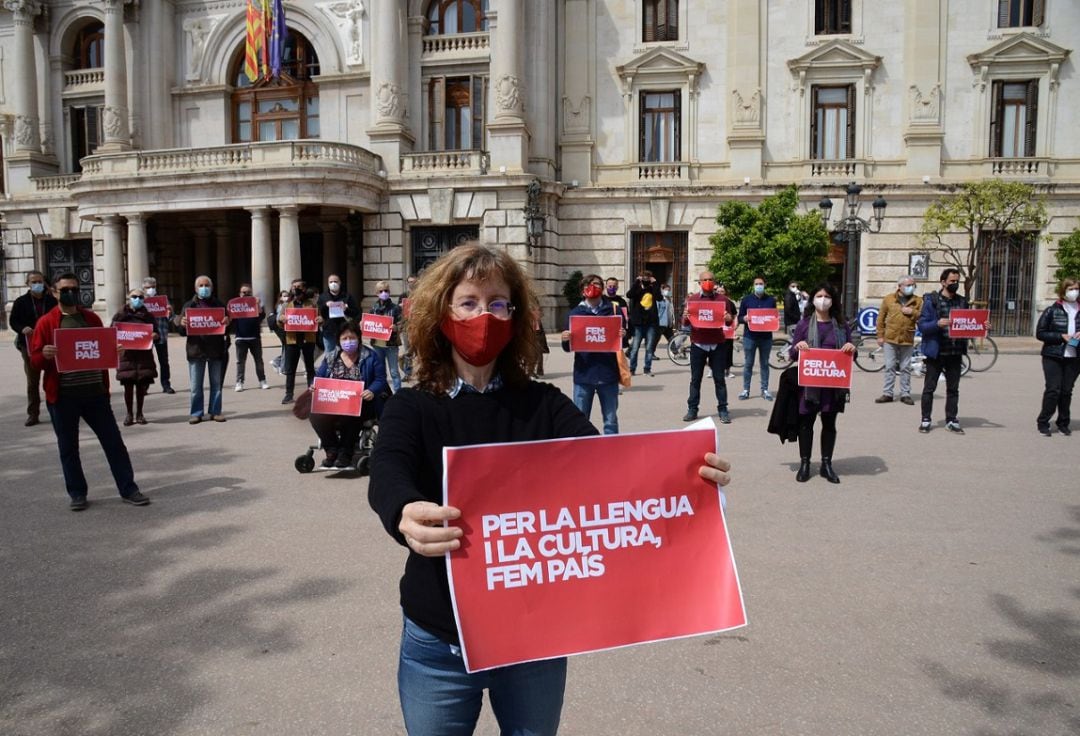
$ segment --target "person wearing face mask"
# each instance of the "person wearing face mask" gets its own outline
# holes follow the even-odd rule
[[[332,274],[327,278],[328,290],[319,296],[318,301],[319,314],[322,319],[322,338],[325,352],[330,352],[336,348],[338,334],[342,325],[348,320],[354,320],[361,314],[354,297],[343,289],[341,277],[336,274]]]
[[[909,274],[898,279],[896,290],[883,298],[879,311],[876,328],[878,345],[883,346],[885,367],[883,393],[874,403],[891,403],[894,399],[895,376],[900,375],[900,402],[909,405],[914,404],[911,394],[911,361],[914,350],[914,339],[918,318],[922,309],[922,297],[915,294],[915,278]]]
[[[672,292],[669,284],[663,283],[660,288],[661,294],[661,299],[656,302],[658,325],[658,335],[654,341],[650,351],[652,356],[652,360],[656,360],[655,351],[658,345],[659,337],[663,336],[669,343],[674,336],[673,315],[674,303],[672,299]]]
[[[194,282],[195,294],[183,307],[178,318],[178,326],[186,337],[186,353],[189,369],[190,392],[189,424],[194,425],[208,419],[218,422],[225,422],[226,418],[222,414],[222,395],[225,373],[227,368],[229,343],[227,335],[187,335],[187,310],[198,308],[214,308],[225,309],[225,305],[213,295],[213,283],[208,275],[199,275]],[[204,413],[204,379],[209,376],[209,391],[208,414]],[[228,330],[229,318],[226,312],[223,322]]]
[[[82,468],[79,445],[80,422],[85,422],[95,434],[105,455],[122,500],[130,505],[146,506],[151,500],[141,492],[136,482],[129,454],[123,440],[109,401],[108,370],[87,370],[58,373],[55,360],[57,352],[54,334],[57,329],[102,327],[102,321],[94,312],[79,305],[80,286],[75,272],[65,272],[56,277],[55,287],[59,304],[39,319],[30,340],[31,361],[36,369],[43,372],[46,403],[56,437],[70,509],[75,512],[87,509],[88,483]]]
[[[720,424],[731,424],[728,408],[728,398],[725,380],[725,357],[723,349],[726,339],[722,328],[711,329],[694,326],[690,320],[690,312],[705,303],[723,311],[725,325],[733,324],[733,317],[728,298],[719,294],[711,271],[702,271],[699,276],[700,293],[688,298],[682,316],[682,325],[690,327],[690,363],[691,373],[687,403],[688,409],[682,420],[688,422],[696,420],[698,416],[702,381],[706,364],[710,367],[717,401]]]
[[[237,348],[236,363],[236,383],[234,389],[237,393],[243,391],[246,374],[247,356],[250,352],[261,390],[268,390],[270,387],[266,379],[262,354],[261,325],[266,313],[260,300],[257,299],[258,313],[256,317],[243,317],[232,320],[231,326]],[[237,295],[241,298],[250,298],[254,296],[253,287],[248,283],[243,283]]]
[[[619,282],[617,278],[611,277],[606,280],[604,294],[605,298],[617,308],[617,313],[623,317],[623,327],[624,333],[622,343],[624,351],[628,350],[632,333],[628,319],[628,305],[625,299],[618,294]]]
[[[353,453],[365,422],[376,419],[381,412],[383,400],[387,387],[384,362],[373,350],[360,344],[360,330],[355,321],[347,319],[339,328],[337,345],[325,353],[316,373],[316,377],[340,380],[362,381],[365,385],[362,393],[361,414],[357,417],[310,413],[309,421],[320,440],[325,456],[321,468],[349,468],[353,462]]]
[[[397,684],[407,733],[415,734],[447,733],[446,724],[455,724],[454,733],[469,733],[476,725],[485,689],[502,733],[554,734],[559,726],[568,664],[564,658],[525,663],[469,674],[464,667],[450,593],[445,554],[460,547],[461,527],[444,523],[461,517],[460,509],[442,505],[443,447],[591,436],[598,433],[583,414],[554,385],[530,380],[528,373],[537,353],[530,314],[539,303],[523,267],[507,253],[473,243],[457,246],[427,268],[410,313],[410,350],[415,358],[416,386],[403,389],[386,402],[371,462],[369,501],[390,537],[410,551],[399,587],[404,620]],[[727,484],[729,464],[710,452],[699,474],[708,481]],[[500,622],[507,629],[527,627],[525,620]]]
[[[797,482],[805,482],[809,479],[815,422],[819,414],[821,419],[821,460],[820,475],[832,483],[840,483],[839,478],[831,464],[837,435],[836,426],[837,413],[843,412],[847,390],[839,389],[800,387],[797,391],[798,401],[798,438],[800,453],[800,465],[796,475]],[[852,355],[856,349],[851,340],[851,329],[845,322],[836,289],[831,284],[822,284],[814,292],[803,319],[799,322],[792,336],[791,358],[796,361],[799,351],[807,349],[839,349]]]
[[[632,375],[636,373],[639,352],[643,341],[645,346],[645,355],[643,369],[645,376],[652,376],[652,355],[655,344],[658,340],[658,312],[657,303],[663,299],[660,287],[651,271],[643,271],[630,288],[626,295],[629,306],[629,319],[633,333],[629,357],[630,371]]]
[[[389,373],[393,391],[397,392],[401,387],[401,379],[399,369],[398,356],[401,343],[400,336],[400,330],[402,315],[401,307],[391,299],[388,282],[380,281],[375,284],[377,298],[371,309],[372,314],[384,316],[391,316],[393,320],[393,330],[391,336],[388,340],[372,340],[372,346],[377,354],[389,367]]]
[[[620,377],[616,354],[611,352],[575,352],[573,370],[573,402],[586,418],[590,418],[594,396],[599,400],[604,434],[618,434],[619,428],[617,415]],[[614,316],[613,304],[605,298],[602,279],[596,274],[587,274],[580,283],[583,300],[570,311],[567,321],[567,328],[562,333],[562,347],[565,352],[570,352],[570,318],[577,316]]]
[[[800,305],[801,288],[797,282],[793,281],[789,284],[788,291],[784,294],[784,324],[788,335],[792,334],[795,327],[802,318],[802,309]]]
[[[1080,373],[1080,323],[1078,301],[1080,294],[1080,281],[1076,278],[1065,278],[1060,283],[1057,291],[1058,299],[1043,312],[1037,323],[1036,336],[1043,344],[1041,354],[1045,385],[1041,410],[1036,420],[1038,431],[1045,436],[1051,436],[1050,421],[1056,412],[1056,425],[1062,435],[1071,436],[1070,421],[1071,417],[1070,408],[1073,388]]]
[[[170,394],[176,394],[171,385],[171,372],[169,362],[168,340],[170,320],[172,316],[172,307],[168,305],[165,316],[154,318],[155,334],[154,348],[157,358],[159,376],[163,393]],[[158,294],[156,277],[145,277],[142,282],[142,290],[146,298],[157,296]]]
[[[743,373],[743,389],[738,398],[742,400],[749,399],[756,357],[760,364],[761,397],[771,402],[774,398],[769,389],[770,370],[768,360],[772,342],[772,331],[751,330],[746,318],[747,309],[768,309],[775,312],[777,308],[776,298],[766,293],[765,279],[761,276],[754,277],[752,292],[743,297],[739,304],[738,321],[744,328],[743,341],[744,362]]]
[[[309,389],[315,373],[314,357],[317,340],[317,330],[312,331],[285,331],[285,342],[283,354],[283,373],[286,377],[285,386],[285,394],[281,402],[283,405],[291,403],[294,399],[296,371],[302,356],[305,368],[307,385]],[[286,310],[290,308],[317,308],[316,303],[308,293],[305,282],[301,279],[294,279],[291,284],[288,299],[278,304],[277,323],[283,326],[286,322]],[[322,316],[317,316],[317,323],[322,324]]]
[[[144,401],[150,386],[157,377],[153,348],[143,350],[125,349],[119,356],[116,378],[124,388],[124,398],[127,412],[123,422],[123,426],[131,426],[136,423],[143,425],[148,424],[143,414]],[[154,326],[154,319],[144,305],[144,292],[140,289],[132,289],[128,295],[128,302],[120,312],[113,316],[112,322],[114,326],[120,323],[136,323]],[[156,333],[153,340],[157,340]]]
[[[942,271],[940,279],[941,288],[939,292],[929,292],[924,296],[923,305],[918,322],[918,327],[922,335],[922,351],[925,357],[925,374],[921,402],[922,418],[918,429],[922,434],[931,432],[934,394],[940,376],[944,373],[946,384],[946,427],[951,433],[963,435],[964,431],[958,420],[959,387],[963,357],[967,350],[967,340],[962,338],[956,339],[949,337],[948,330],[951,310],[969,308],[967,297],[958,294],[960,273],[956,268],[947,268]],[[991,327],[988,320],[985,326]]]
[[[9,316],[9,325],[16,334],[15,345],[22,357],[26,379],[27,417],[24,424],[28,427],[39,424],[41,400],[40,393],[41,371],[33,367],[30,360],[29,340],[39,319],[57,306],[58,302],[49,290],[43,273],[35,270],[26,275],[27,292],[14,300]]]

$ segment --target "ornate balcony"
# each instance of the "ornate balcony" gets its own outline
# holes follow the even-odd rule
[[[50,196],[63,195],[67,194],[71,185],[79,181],[81,177],[80,173],[63,175],[32,178],[35,194]]]
[[[1049,159],[1041,158],[993,158],[988,160],[991,176],[1014,177],[1043,178],[1049,175]]]
[[[104,89],[104,68],[91,68],[87,69],[73,70],[64,72],[64,92],[87,92],[100,91]]]
[[[651,183],[685,183],[689,181],[687,164],[683,162],[641,162],[636,165],[637,173],[637,179],[642,182]]]
[[[473,175],[482,175],[488,172],[489,160],[488,152],[479,150],[455,150],[404,154],[401,158],[401,176]]]
[[[432,62],[451,62],[485,60],[490,58],[489,34],[484,32],[442,35],[432,35],[423,37],[421,61],[425,63]]]
[[[835,160],[828,160],[816,159],[810,161],[810,178],[839,179],[862,176],[862,162],[853,159]]]

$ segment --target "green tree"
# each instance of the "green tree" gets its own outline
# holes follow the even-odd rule
[[[579,304],[582,299],[580,282],[584,275],[581,270],[576,270],[572,272],[564,283],[562,292],[567,305],[572,309]]]
[[[709,238],[714,252],[708,264],[716,279],[726,285],[729,295],[737,298],[750,291],[755,276],[762,275],[768,284],[785,288],[790,281],[797,281],[811,288],[825,279],[829,271],[826,261],[829,245],[828,233],[817,213],[798,214],[798,188],[790,186],[765,199],[756,207],[737,200],[720,204],[716,220],[721,229]]]
[[[925,213],[920,240],[940,256],[936,260],[959,270],[966,296],[973,297],[977,292],[978,268],[983,252],[991,241],[991,237],[982,237],[984,232],[1012,236],[1021,236],[1028,233],[1041,231],[1048,221],[1044,199],[1036,195],[1034,187],[1024,183],[990,179],[960,184],[955,193],[940,199],[930,205]]]
[[[1072,233],[1060,241],[1056,256],[1059,267],[1055,273],[1055,279],[1060,280],[1067,277],[1076,278],[1080,277],[1080,228],[1074,229]]]

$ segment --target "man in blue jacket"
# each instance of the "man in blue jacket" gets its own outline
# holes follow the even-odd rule
[[[770,373],[768,358],[772,343],[772,331],[752,330],[747,322],[747,309],[768,309],[775,312],[777,308],[776,298],[766,293],[765,280],[761,275],[754,279],[752,292],[743,297],[739,305],[738,322],[744,326],[743,343],[744,356],[743,379],[743,389],[738,398],[742,400],[749,399],[755,361],[755,356],[759,359],[760,367],[761,397],[772,402],[773,396],[768,389]]]
[[[603,434],[618,434],[618,421],[617,417],[619,386],[619,369],[615,352],[576,352],[574,358],[573,383],[573,402],[586,417],[590,416],[594,395],[599,398],[603,422]],[[603,296],[604,280],[596,274],[588,274],[580,281],[583,299],[570,313],[569,317],[580,316],[621,316],[620,309]],[[567,328],[562,334],[563,351],[570,352],[569,319]]]

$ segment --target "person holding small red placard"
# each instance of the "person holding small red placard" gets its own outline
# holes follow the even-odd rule
[[[157,377],[153,349],[137,350],[129,348],[120,353],[116,375],[117,379],[124,388],[124,397],[127,413],[123,422],[124,426],[131,426],[136,423],[143,425],[148,423],[143,414],[144,401],[150,386]],[[144,305],[144,291],[140,289],[132,289],[128,295],[128,304],[112,318],[112,324],[125,323],[134,323],[154,326],[154,319]],[[133,399],[135,404],[133,413]]]
[[[402,317],[401,307],[392,300],[389,291],[389,284],[385,281],[380,281],[375,284],[377,298],[370,313],[381,316],[389,316],[393,318],[393,328],[389,340],[372,340],[372,347],[388,366],[392,390],[396,393],[401,387],[401,378],[399,372],[398,354],[401,342],[400,337],[400,325]]]
[[[166,311],[164,316],[154,316],[155,336],[154,349],[157,357],[159,378],[163,393],[170,394],[176,394],[171,385],[171,372],[169,362],[168,344],[169,328],[172,315],[171,306],[166,305]],[[146,299],[158,296],[156,278],[148,276],[142,279],[142,288]]]
[[[79,449],[79,421],[84,421],[94,431],[106,456],[120,495],[127,504],[141,506],[151,503],[135,482],[131,461],[109,402],[107,371],[91,370],[59,373],[56,364],[55,330],[65,328],[102,327],[102,321],[94,312],[78,306],[79,282],[76,274],[67,271],[56,278],[55,285],[59,305],[39,319],[31,338],[31,360],[35,368],[43,372],[47,407],[56,436],[66,489],[70,499],[69,507],[73,512],[87,509],[88,482],[83,472]]]
[[[230,322],[235,337],[236,351],[236,383],[234,389],[237,393],[243,391],[245,382],[247,355],[251,354],[260,388],[264,390],[271,388],[266,379],[262,354],[261,325],[265,315],[265,310],[261,302],[254,295],[252,285],[244,282],[239,289],[239,298],[256,299],[258,312],[256,316],[235,318]]]
[[[286,330],[282,373],[286,376],[285,393],[281,403],[288,404],[293,402],[296,372],[301,356],[304,362],[308,389],[314,377],[315,369],[314,359],[318,330],[304,331]],[[291,283],[289,300],[278,305],[277,322],[284,326],[287,320],[287,310],[291,308],[304,308],[317,309],[317,304],[308,290],[303,279],[294,279]],[[317,324],[322,324],[323,318],[319,315],[316,319]]]
[[[604,434],[618,434],[619,429],[617,413],[620,377],[616,353],[610,352],[579,352],[574,352],[573,385],[573,402],[586,418],[590,418],[594,395],[599,400]],[[571,352],[569,321],[576,316],[615,316],[615,306],[603,296],[603,281],[598,274],[588,274],[580,282],[583,300],[571,310],[567,320],[568,328],[562,332],[562,347],[565,352]],[[625,330],[620,328],[620,344]]]
[[[700,391],[706,362],[711,370],[717,400],[719,420],[722,424],[731,424],[728,408],[728,398],[725,380],[726,362],[723,346],[726,341],[722,327],[731,325],[734,319],[728,298],[719,294],[710,271],[702,271],[699,275],[700,292],[687,299],[682,320],[683,325],[689,325],[691,329],[690,368],[691,374],[687,404],[688,408],[683,420],[689,422],[697,419],[700,400]],[[695,323],[700,308],[707,305],[715,307],[723,316],[716,315],[717,328],[704,327]]]
[[[767,294],[764,276],[756,276],[753,281],[753,291],[742,298],[739,304],[738,322],[744,326],[743,341],[744,360],[743,373],[743,389],[738,398],[742,400],[749,400],[754,368],[756,358],[760,364],[761,397],[771,402],[774,398],[769,389],[770,369],[768,359],[772,343],[772,331],[753,329],[747,317],[748,309],[764,309],[777,312],[776,298]]]
[[[797,482],[805,482],[809,479],[815,420],[820,415],[822,424],[820,475],[832,483],[839,483],[840,479],[832,467],[832,459],[837,435],[836,426],[837,414],[843,411],[847,392],[841,389],[800,387],[798,389],[799,411],[798,435],[800,454],[800,466],[796,475]],[[811,302],[807,306],[804,317],[797,325],[792,336],[793,346],[790,350],[791,358],[797,359],[798,351],[813,348],[839,349],[852,355],[857,350],[851,341],[851,328],[846,324],[836,289],[831,284],[822,284],[812,294]]]
[[[204,309],[211,308],[225,310],[225,304],[213,296],[213,283],[209,276],[201,275],[195,279],[195,294],[192,299],[185,303],[178,318],[178,325],[186,338],[186,352],[189,368],[190,392],[189,424],[195,425],[208,418],[216,422],[227,421],[222,414],[222,392],[228,356],[228,338],[224,335],[187,335],[188,318],[187,311],[191,309]],[[204,379],[209,373],[209,414],[204,416]],[[226,312],[222,323],[227,327],[230,321]]]

